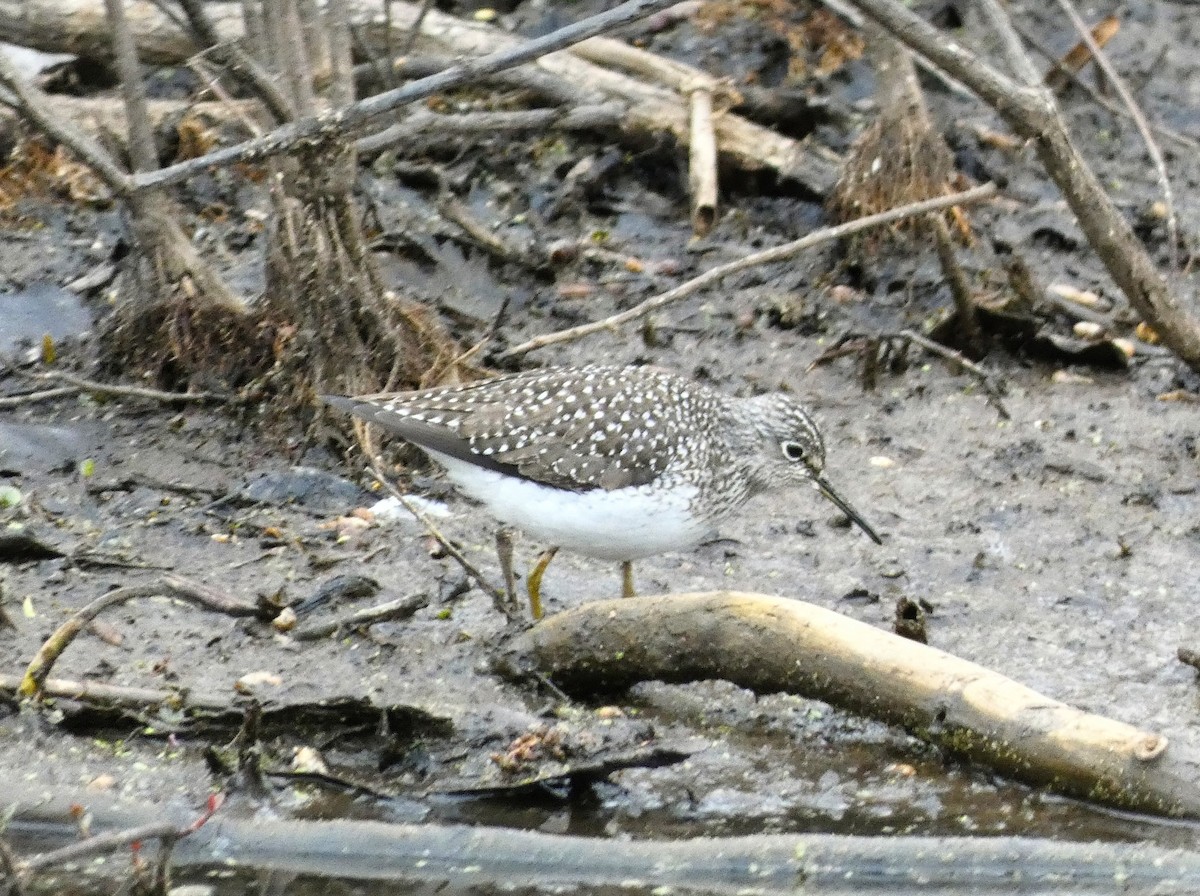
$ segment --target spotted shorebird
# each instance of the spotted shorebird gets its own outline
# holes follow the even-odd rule
[[[806,484],[816,488],[877,544],[880,536],[824,478],[825,447],[818,426],[797,399],[780,392],[736,399],[658,368],[586,366],[534,370],[456,386],[352,398],[325,396],[323,401],[399,436],[427,452],[462,492],[484,504],[496,519],[550,545],[529,574],[527,585],[532,614],[541,617],[540,584],[547,565],[559,548],[622,564],[624,595],[633,595],[632,559],[690,547],[713,534],[718,523],[754,495],[768,490]],[[510,601],[515,593],[510,547],[500,555]]]

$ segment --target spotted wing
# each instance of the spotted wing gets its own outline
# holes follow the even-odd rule
[[[599,488],[607,490],[650,483],[669,468],[681,439],[687,438],[686,423],[671,392],[679,389],[679,380],[668,374],[642,370],[635,378],[624,368],[587,367],[527,372],[461,386],[361,399],[340,399],[334,405],[382,426],[425,449],[557,487],[579,491]]]

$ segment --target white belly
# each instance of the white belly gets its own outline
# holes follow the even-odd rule
[[[644,486],[608,491],[601,489],[573,492],[505,476],[429,450],[428,455],[445,468],[449,477],[463,493],[483,503],[494,517],[547,544],[603,560],[624,561],[690,547],[712,534],[713,526],[690,516],[687,508],[696,490],[692,485],[666,496]]]

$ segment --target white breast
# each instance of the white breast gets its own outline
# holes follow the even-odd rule
[[[449,477],[463,493],[483,503],[496,519],[518,528],[530,536],[547,544],[603,560],[624,561],[690,547],[712,534],[713,526],[690,515],[689,505],[697,490],[690,485],[665,493],[643,486],[607,491],[600,489],[577,492],[554,488],[523,479],[509,477],[430,450],[428,455],[445,468]]]

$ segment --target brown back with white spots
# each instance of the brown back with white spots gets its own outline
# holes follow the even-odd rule
[[[658,369],[591,366],[523,372],[467,385],[356,399],[356,413],[425,448],[469,459],[473,456],[532,480],[569,490],[614,489],[647,484],[665,476],[670,480],[685,467],[707,464],[712,443],[695,435],[720,417],[725,399],[703,387]]]

